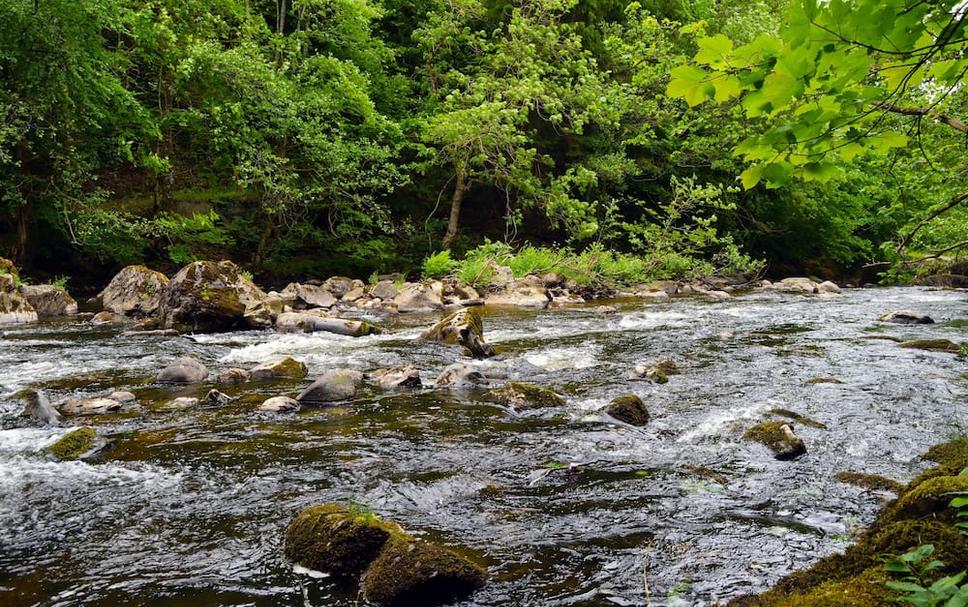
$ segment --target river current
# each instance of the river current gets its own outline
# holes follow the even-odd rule
[[[461,606],[708,606],[767,588],[784,575],[845,547],[891,495],[840,483],[833,476],[840,471],[870,472],[905,482],[928,466],[918,458],[929,446],[968,431],[968,362],[952,354],[906,349],[883,337],[968,339],[968,293],[914,288],[850,289],[834,300],[759,291],[720,302],[689,298],[664,302],[618,301],[612,314],[589,307],[540,311],[488,311],[484,334],[500,353],[489,363],[515,379],[549,385],[566,397],[566,406],[515,413],[492,402],[482,393],[431,389],[394,393],[366,391],[352,402],[282,415],[255,411],[267,396],[290,394],[327,369],[349,367],[364,371],[411,362],[429,384],[446,365],[464,359],[459,349],[416,340],[434,317],[396,318],[385,335],[355,338],[327,334],[295,335],[258,331],[174,337],[122,337],[118,327],[92,326],[88,318],[0,328],[0,604],[6,606],[175,605],[340,606],[358,605],[355,590],[296,573],[282,554],[286,524],[303,507],[323,502],[351,503],[398,522],[413,534],[459,548],[490,567],[490,582]],[[43,451],[69,427],[26,427],[12,394],[25,387],[42,388],[53,401],[123,389],[135,392],[144,407],[140,413],[69,420],[92,425],[117,444],[100,462],[52,462]],[[305,382],[220,387],[239,400],[226,407],[167,411],[160,405],[177,396],[202,395],[214,386],[171,388],[151,384],[153,374],[182,354],[195,356],[214,372],[290,356],[306,362],[311,373]],[[772,408],[787,409],[821,422],[826,429],[791,422],[808,448],[798,461],[776,461],[764,447],[741,439],[746,427],[774,416]],[[595,412],[614,396],[631,392],[643,397],[653,419],[643,429],[609,422]],[[683,371],[664,385],[625,379],[632,365],[672,358]],[[930,315],[936,325],[879,324],[878,315],[906,307]]]

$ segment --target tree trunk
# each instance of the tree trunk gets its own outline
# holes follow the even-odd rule
[[[20,190],[20,203],[17,207],[15,215],[16,225],[16,237],[12,254],[13,260],[22,268],[28,260],[29,252],[29,243],[30,208],[28,200],[31,196],[31,192]],[[19,172],[24,176],[23,183],[29,183],[30,170],[29,165],[31,160],[25,141],[19,141],[17,145],[17,158],[19,165]]]
[[[449,248],[459,229],[459,225],[461,208],[464,196],[469,186],[467,182],[463,171],[459,169],[456,172],[456,179],[455,188],[452,197],[451,202],[449,219],[446,231],[441,243],[444,249]]]

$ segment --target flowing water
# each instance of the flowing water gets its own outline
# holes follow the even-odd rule
[[[393,394],[366,392],[353,402],[286,415],[257,413],[256,408],[265,397],[298,390],[298,384],[247,384],[222,390],[242,398],[227,407],[165,412],[158,404],[176,396],[202,394],[211,387],[167,388],[151,385],[151,375],[178,355],[198,356],[214,371],[291,355],[308,363],[311,377],[338,366],[366,370],[410,362],[428,381],[461,356],[459,350],[415,340],[430,319],[397,320],[389,334],[363,338],[254,332],[176,337],[121,337],[117,328],[92,327],[84,319],[8,328],[0,341],[0,415],[6,417],[0,430],[0,605],[90,605],[356,605],[355,590],[297,574],[283,557],[283,534],[290,517],[308,505],[331,501],[359,504],[423,537],[461,548],[490,567],[491,582],[462,606],[710,605],[766,588],[787,573],[843,548],[859,527],[869,522],[889,496],[836,482],[835,472],[854,469],[906,481],[927,466],[917,458],[928,446],[968,429],[968,364],[953,354],[904,349],[871,335],[968,341],[968,296],[963,292],[902,288],[853,290],[831,300],[759,292],[722,302],[686,298],[664,303],[617,302],[618,312],[608,314],[592,309],[488,313],[484,332],[501,354],[490,363],[516,379],[551,385],[567,397],[567,406],[516,414],[489,401],[483,393],[427,389]],[[68,428],[30,428],[13,418],[21,406],[9,396],[25,387],[43,387],[53,401],[129,388],[145,406],[140,414],[84,419],[118,445],[101,462],[51,462],[42,451]],[[762,446],[741,440],[743,429],[770,416],[773,408],[789,409],[827,425],[822,429],[793,422],[809,452],[794,463],[777,461]],[[595,411],[617,394],[640,394],[653,416],[645,429],[607,422]],[[632,365],[666,358],[676,360],[684,372],[663,385],[625,380]],[[915,308],[939,321],[927,326],[881,325],[876,316],[898,308]],[[834,378],[843,383],[808,383],[812,378]]]

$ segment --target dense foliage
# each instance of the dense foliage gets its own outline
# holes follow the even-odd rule
[[[908,262],[911,255],[956,253],[968,226],[968,210],[958,202],[916,228],[963,191],[964,137],[950,127],[965,105],[962,13],[948,2],[845,0],[825,3],[773,0],[710,1],[528,0],[0,0],[0,245],[27,267],[52,273],[103,272],[132,261],[178,264],[201,257],[230,256],[256,272],[279,277],[400,270],[419,274],[425,257],[450,248],[456,260],[487,240],[565,251],[576,258],[595,250],[639,264],[647,277],[745,271],[764,259],[775,273],[795,270],[825,273],[874,261]],[[902,130],[913,116],[916,132]]]

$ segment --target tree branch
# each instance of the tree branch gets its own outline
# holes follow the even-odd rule
[[[926,225],[930,221],[947,211],[957,206],[968,199],[968,191],[956,196],[943,206],[923,219],[905,236],[899,244],[896,250],[898,252],[902,251],[911,241],[918,231]]]
[[[968,134],[968,124],[948,115],[934,112],[927,108],[901,107],[894,104],[881,103],[876,106],[888,112],[911,116],[925,116],[949,126],[963,133]]]

